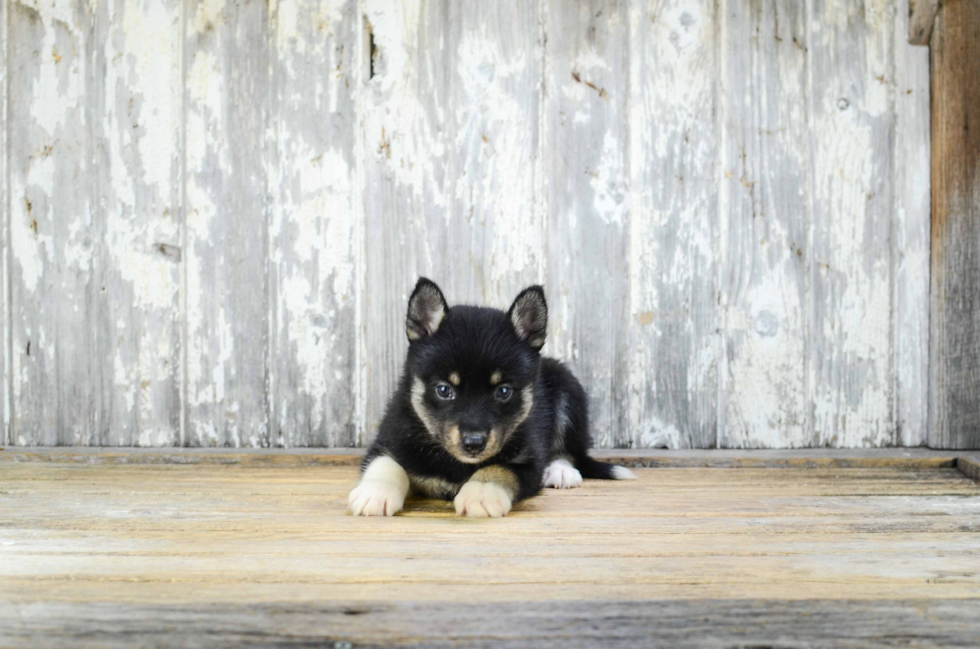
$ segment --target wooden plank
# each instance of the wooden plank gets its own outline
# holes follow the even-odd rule
[[[8,85],[21,99],[8,102],[10,185],[10,285],[12,357],[12,409],[11,441],[18,445],[97,444],[106,425],[103,385],[112,378],[112,365],[105,363],[106,338],[104,266],[100,263],[104,222],[100,213],[96,164],[98,129],[102,116],[98,106],[103,71],[95,69],[101,59],[97,37],[95,8],[86,5],[52,4],[37,6],[16,1],[9,4]]]
[[[980,457],[976,456],[959,456],[956,461],[956,467],[962,474],[975,481],[980,481]]]
[[[902,2],[897,4],[895,22],[894,102],[895,124],[893,184],[895,205],[893,226],[892,261],[894,268],[893,302],[895,311],[893,329],[896,358],[894,362],[896,442],[903,446],[921,446],[928,442],[929,320],[930,191],[929,54],[927,49],[908,44],[907,35],[911,28]]]
[[[893,177],[894,115],[892,110],[893,38],[893,12],[883,4],[867,6],[863,1],[830,2],[818,0],[810,4],[811,42],[807,44],[810,66],[810,122],[814,140],[813,161],[813,218],[810,243],[810,317],[808,382],[812,411],[813,443],[823,446],[881,446],[895,444],[893,320],[891,243],[894,197]]]
[[[12,388],[11,443],[23,444],[168,445],[176,442],[178,426],[178,347],[179,207],[178,157],[180,62],[178,4],[172,0],[156,0],[137,6],[109,3],[94,6],[57,4],[36,9],[22,2],[10,5],[12,83],[26,99],[10,106],[12,276],[10,286],[12,330],[12,375],[18,377]]]
[[[630,7],[629,56],[629,126],[631,141],[629,152],[631,217],[629,233],[630,317],[629,424],[636,447],[704,448],[716,446],[719,347],[716,275],[716,233],[718,229],[718,190],[719,130],[717,120],[719,67],[717,41],[718,23],[716,3],[705,0],[648,1]]]
[[[867,468],[886,467],[916,469],[951,467],[957,462],[957,453],[919,449],[809,449],[752,451],[736,450],[678,450],[672,451],[596,449],[591,454],[601,460],[631,467],[796,468],[838,467],[843,468]],[[49,448],[35,447],[30,449],[10,448],[0,451],[0,462],[40,462],[102,464],[178,464],[183,465],[206,464],[234,464],[246,466],[359,465],[364,449],[344,448],[260,449],[196,448],[166,449],[139,448],[129,449],[106,449],[90,447],[66,448]]]
[[[8,135],[8,102],[7,98],[8,78],[7,74],[9,13],[8,3],[4,2],[0,8],[0,204],[2,211],[0,218],[0,302],[0,349],[2,368],[0,372],[0,411],[2,430],[0,437],[0,444],[11,444],[11,355],[10,350],[11,338],[10,287],[9,277],[11,256],[10,233],[10,214],[11,208],[9,187],[10,183]]]
[[[628,250],[629,214],[629,178],[627,169],[628,125],[627,6],[618,0],[598,0],[585,3],[550,3],[546,9],[545,87],[543,129],[541,147],[548,219],[548,302],[553,321],[547,350],[568,363],[589,393],[592,434],[598,446],[622,448],[632,445],[625,388],[629,369],[629,262]]]
[[[807,121],[807,18],[803,5],[792,0],[771,0],[746,7],[740,0],[721,4],[723,44],[722,67],[722,165],[719,251],[720,291],[724,335],[720,374],[719,447],[804,447],[813,444],[807,404],[806,356],[809,250],[807,238],[811,214],[810,177],[810,133]]]
[[[405,304],[418,274],[424,274],[441,285],[450,303],[475,303],[507,308],[521,287],[545,279],[543,211],[535,205],[540,103],[539,7],[536,1],[523,4],[437,3],[392,5],[380,0],[367,0],[360,5],[365,18],[361,145],[364,153],[364,266],[361,347],[363,429],[358,431],[358,443],[368,444],[376,432],[383,410],[398,377],[407,344],[404,326]]]
[[[0,462],[31,462],[35,461],[65,463],[76,462],[90,464],[176,464],[180,465],[217,464],[240,464],[249,466],[336,465],[359,466],[364,454],[364,449],[335,448],[325,449],[289,449],[289,453],[278,449],[246,449],[250,452],[230,448],[128,449],[104,449],[89,447],[80,447],[68,449],[62,447],[21,449],[12,447],[0,452]],[[310,451],[299,454],[298,450]]]
[[[980,484],[963,479],[955,469],[817,468],[806,471],[757,469],[639,469],[636,482],[590,481],[576,490],[550,490],[516,508],[510,517],[493,521],[457,519],[448,503],[412,499],[405,514],[390,520],[344,516],[345,496],[357,477],[357,467],[138,466],[11,462],[0,473],[4,561],[0,563],[0,633],[6,642],[50,645],[69,640],[110,647],[117,637],[133,644],[152,644],[164,629],[169,645],[181,644],[184,633],[214,628],[214,644],[237,641],[243,628],[260,644],[279,633],[291,633],[291,643],[307,638],[304,624],[318,625],[319,641],[343,630],[345,639],[371,645],[409,636],[427,647],[444,637],[484,637],[487,621],[467,615],[447,616],[445,632],[440,631],[445,607],[477,606],[496,611],[493,638],[560,635],[570,622],[560,619],[552,630],[527,621],[531,611],[600,611],[632,601],[638,607],[617,617],[620,630],[675,601],[691,603],[662,626],[690,629],[723,602],[742,612],[732,631],[743,635],[768,610],[757,601],[784,611],[798,603],[794,629],[802,634],[834,610],[862,612],[850,621],[838,618],[833,637],[862,645],[879,607],[907,601],[948,633],[976,633],[975,611],[980,585],[974,563],[980,548]],[[928,645],[931,627],[903,608],[900,615],[918,622],[914,645]],[[427,623],[416,628],[394,613],[407,607]],[[712,616],[705,628],[724,631],[727,625]],[[969,617],[951,616],[960,604],[967,607]],[[891,625],[892,642],[904,627]]]
[[[566,531],[570,535],[587,536],[621,518],[650,520],[622,533],[631,538],[649,531],[657,518],[664,526],[657,534],[692,533],[710,535],[740,516],[760,516],[759,525],[784,525],[792,518],[822,518],[835,525],[875,523],[866,534],[890,533],[884,522],[909,521],[910,516],[942,512],[966,515],[977,512],[978,502],[964,497],[976,495],[978,487],[951,466],[922,466],[916,467],[889,465],[847,467],[798,465],[798,470],[777,470],[767,467],[662,467],[637,469],[650,477],[632,485],[631,495],[643,500],[661,491],[667,504],[661,509],[631,509],[623,502],[622,487],[610,482],[590,482],[580,491],[545,490],[541,496],[519,504],[522,518],[562,518],[589,515],[596,528]],[[98,501],[76,509],[77,517],[48,520],[45,525],[70,532],[75,524],[96,533],[99,529],[124,529],[135,521],[103,516],[102,506],[162,506],[167,512],[147,511],[140,523],[143,532],[150,526],[172,526],[172,530],[202,531],[222,520],[231,527],[252,516],[279,511],[278,524],[289,527],[302,526],[302,517],[317,507],[342,507],[359,473],[354,464],[328,466],[279,464],[223,465],[206,470],[191,464],[80,465],[62,462],[18,462],[5,464],[5,489],[25,505],[20,519],[34,521],[51,518],[44,512],[48,505],[56,505],[66,491]],[[171,522],[157,517],[186,508],[199,508],[197,489],[206,487],[208,494],[223,497],[251,481],[247,496],[236,503],[234,512],[199,510],[199,516]],[[450,502],[413,498],[406,511],[413,515],[455,516]],[[940,534],[957,532],[959,521],[938,520],[917,522],[915,528]],[[335,536],[358,529],[360,519],[333,520],[321,531]],[[487,533],[492,536],[533,531],[535,523],[525,522]],[[729,480],[732,492],[721,502],[711,500],[710,493]],[[898,497],[929,497],[912,514]],[[454,534],[459,530],[439,524],[431,533]],[[21,545],[9,551],[30,554],[35,548]],[[693,515],[710,518],[694,526],[690,519]],[[686,493],[690,499],[685,510],[679,501]],[[877,508],[874,521],[860,520]],[[830,534],[831,530],[821,528],[815,533]],[[800,527],[793,534],[811,532]],[[408,545],[399,552],[414,552]],[[424,539],[424,528],[415,530]]]
[[[103,266],[101,293],[89,307],[99,313],[98,326],[106,330],[103,345],[91,362],[105,366],[99,407],[104,425],[93,442],[103,446],[175,446],[180,440],[180,332],[179,295],[182,249],[180,197],[181,61],[180,1],[176,0],[149,0],[140,4],[115,0],[100,6],[95,21],[94,43],[98,46],[93,74],[100,79],[86,100],[95,107],[90,114],[100,142],[94,158],[99,194],[93,217],[101,225],[91,236],[100,236],[105,250],[92,247],[92,267]]]
[[[919,46],[924,45],[929,46],[935,18],[939,8],[939,0],[908,0],[908,11],[904,12],[900,2],[897,17],[899,21],[904,23],[907,15],[907,29],[903,34],[907,34],[907,43]]]
[[[184,296],[186,428],[183,444],[195,446],[266,446],[270,445],[268,380],[270,372],[269,349],[270,318],[268,185],[267,168],[271,88],[268,4],[257,0],[230,4],[215,0],[192,0],[185,8],[185,131],[185,292]]]
[[[354,443],[356,371],[355,265],[362,261],[356,243],[358,187],[355,156],[357,127],[355,92],[359,84],[357,47],[360,23],[355,0],[282,0],[274,5],[273,26],[272,114],[275,148],[268,165],[273,199],[269,257],[273,295],[272,372],[269,385],[273,426],[270,442],[277,446],[346,446]]]
[[[980,129],[974,128],[980,118],[980,6],[973,2],[952,1],[944,3],[937,17],[931,43],[932,125],[932,259],[929,445],[938,448],[980,448],[980,411],[976,407],[980,394],[980,281],[980,176]]]
[[[806,646],[867,647],[905,642],[924,647],[969,646],[976,638],[975,611],[980,599],[922,601],[886,599],[867,601],[813,599],[788,602],[759,599],[694,600],[673,599],[656,602],[606,601],[567,602],[558,607],[549,602],[502,602],[491,607],[471,602],[421,604],[416,602],[372,603],[310,603],[242,607],[231,604],[207,604],[197,607],[50,603],[16,605],[0,612],[0,622],[12,647],[34,647],[40,638],[49,647],[183,647],[197,646],[202,636],[214,647],[244,647],[295,644],[325,646],[525,647],[530,645],[550,649],[651,646],[691,647]]]

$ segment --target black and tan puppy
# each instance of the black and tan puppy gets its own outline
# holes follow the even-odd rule
[[[470,306],[449,307],[440,289],[428,279],[420,278],[410,298],[406,325],[410,343],[400,383],[389,403],[377,437],[363,461],[361,482],[349,495],[348,509],[355,515],[392,515],[400,510],[410,489],[421,495],[454,501],[457,516],[506,516],[514,502],[536,495],[542,487],[569,488],[580,486],[583,478],[626,479],[635,477],[627,469],[593,460],[586,452],[590,445],[587,398],[581,384],[560,362],[539,355],[546,338],[547,306],[542,288],[536,285],[521,291],[507,313],[496,309]]]

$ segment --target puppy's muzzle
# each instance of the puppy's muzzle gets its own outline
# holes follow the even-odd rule
[[[461,445],[464,451],[472,456],[476,456],[486,448],[488,440],[488,434],[485,432],[461,432]]]

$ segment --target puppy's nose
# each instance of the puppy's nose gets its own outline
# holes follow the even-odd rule
[[[472,455],[475,455],[485,449],[488,439],[488,435],[482,432],[474,433],[467,432],[462,434],[461,441],[463,447],[465,451]]]

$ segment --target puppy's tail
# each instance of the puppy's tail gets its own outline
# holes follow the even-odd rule
[[[635,474],[625,467],[615,465],[595,460],[587,455],[581,457],[575,458],[575,465],[581,474],[583,478],[590,479],[619,480],[627,480],[636,479]]]

